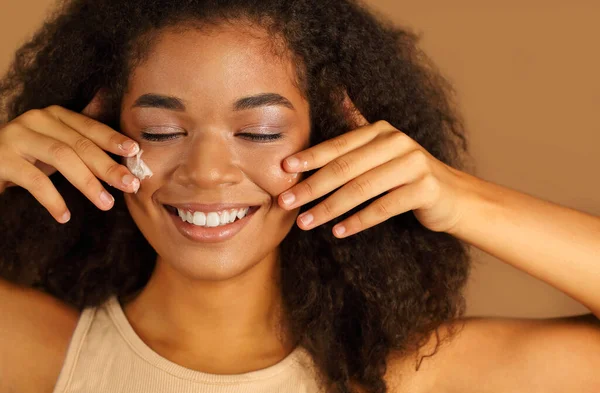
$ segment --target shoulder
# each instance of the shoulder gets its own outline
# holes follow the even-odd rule
[[[386,379],[393,393],[415,392],[422,393],[438,392],[443,393],[491,393],[511,391],[526,391],[530,393],[542,393],[571,391],[584,392],[600,392],[600,375],[597,371],[600,360],[600,321],[591,314],[585,316],[545,319],[478,318],[467,318],[444,325],[438,331],[439,335],[432,334],[428,343],[416,355],[401,358],[394,356],[390,357]],[[449,327],[455,326],[460,325],[455,335],[449,335]],[[436,353],[432,356],[426,356],[434,352],[438,338],[442,339]],[[422,362],[417,372],[416,363],[422,356]]]
[[[70,340],[78,321],[79,312],[56,299],[39,291],[14,285],[0,279],[0,355],[0,390],[25,392],[32,391],[40,392],[52,391],[62,367]]]

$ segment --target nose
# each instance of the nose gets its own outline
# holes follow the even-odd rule
[[[182,154],[180,163],[174,174],[177,181],[181,184],[187,187],[212,188],[236,184],[242,181],[243,177],[243,173],[239,167],[235,153],[226,138],[220,135],[207,135],[207,133],[191,140],[184,154]]]

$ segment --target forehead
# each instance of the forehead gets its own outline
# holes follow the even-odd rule
[[[282,45],[261,28],[248,26],[234,26],[228,24],[198,29],[165,29],[154,37],[155,42],[142,63],[138,65],[130,77],[129,86],[129,93],[141,93],[150,91],[179,96],[186,98],[201,97],[230,102],[241,95],[250,95],[262,91],[300,95],[296,82],[296,74],[295,67],[287,51],[281,49]]]

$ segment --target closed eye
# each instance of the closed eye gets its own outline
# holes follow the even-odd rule
[[[167,134],[155,134],[151,133],[141,132],[140,137],[145,140],[152,141],[164,141],[173,139],[180,135],[184,135],[183,133]]]
[[[259,142],[267,142],[276,140],[281,139],[282,135],[281,133],[271,134],[240,133],[239,133],[237,135],[247,139]],[[165,141],[174,139],[180,135],[184,135],[183,133],[165,134],[160,134],[141,132],[140,137],[145,140],[152,141]]]
[[[268,134],[244,133],[239,133],[236,135],[244,137],[246,139],[248,139],[261,142],[267,142],[277,140],[281,138],[282,136],[282,133]]]

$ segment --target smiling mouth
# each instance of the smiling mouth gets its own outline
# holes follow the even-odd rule
[[[249,206],[244,208],[228,209],[211,212],[205,212],[186,210],[169,205],[163,205],[169,214],[173,216],[179,217],[181,221],[186,222],[195,226],[209,228],[226,226],[243,219],[246,217],[251,215],[258,210],[261,206]]]

